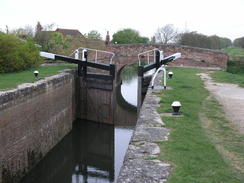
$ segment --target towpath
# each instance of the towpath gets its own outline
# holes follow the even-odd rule
[[[222,83],[218,83],[214,81],[213,80],[210,76],[209,73],[201,73],[200,76],[203,81],[204,81],[205,87],[206,88],[210,91],[223,107],[224,110],[227,118],[235,124],[237,130],[239,130],[241,134],[244,134],[244,88],[242,88],[235,84]]]

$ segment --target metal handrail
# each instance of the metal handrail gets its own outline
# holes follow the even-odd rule
[[[148,64],[149,62],[149,54],[150,52],[154,52],[154,63],[155,61],[155,51],[161,51],[157,48],[154,48],[154,49],[143,52],[138,54],[139,66],[141,65],[140,56],[144,54],[149,53],[147,54]]]
[[[85,50],[95,51],[95,63],[97,63],[97,53],[100,52],[110,54],[112,55],[110,59],[110,64],[112,64],[112,61],[115,55],[113,52],[106,51],[102,50],[92,49],[90,48],[80,47],[78,48],[74,51],[72,53],[70,56],[71,56],[77,51],[81,50],[82,48],[82,50],[87,49]]]
[[[156,72],[154,73],[151,84],[152,84],[151,88],[152,86],[152,89],[154,89],[154,85],[155,79],[157,75],[160,71],[163,71],[164,73],[164,89],[166,89],[166,71],[165,67],[167,66],[163,65],[162,66],[158,68]]]

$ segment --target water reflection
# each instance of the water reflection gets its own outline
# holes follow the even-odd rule
[[[90,182],[89,183],[97,182],[106,183],[114,182],[114,166],[116,166],[114,163],[114,126],[84,121],[76,121],[73,129],[59,144],[55,146],[53,150],[48,153],[45,157],[20,183],[82,183]]]
[[[121,94],[125,101],[132,105],[136,107],[138,98],[137,99],[138,83],[138,63],[134,63],[136,64],[131,64],[125,67],[121,73],[121,78],[122,82],[121,87]],[[147,77],[152,76],[155,71],[155,69],[153,69],[149,71],[145,73],[144,72],[144,77]],[[147,65],[147,63],[146,62],[142,62],[141,65]],[[149,81],[150,83],[150,78]]]
[[[136,63],[137,64],[132,64],[128,66],[126,66],[123,70],[121,74],[122,83],[121,88],[121,92],[124,99],[129,103],[135,106],[137,106],[137,94],[138,78],[137,73],[138,68],[138,64]]]
[[[119,174],[128,145],[133,132],[133,126],[116,126],[86,121],[77,120],[74,124],[72,131],[68,135],[64,137],[62,141],[55,146],[27,176],[22,179],[21,183],[99,183],[111,183],[115,182]]]
[[[134,127],[130,126],[125,127],[123,126],[119,126],[115,128],[115,166],[115,181],[119,175],[120,169],[123,164],[124,157],[126,153],[130,139],[132,135]]]

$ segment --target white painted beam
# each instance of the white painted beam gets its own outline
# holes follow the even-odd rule
[[[41,50],[40,55],[40,56],[46,58],[55,60],[55,54],[46,52],[42,52]]]

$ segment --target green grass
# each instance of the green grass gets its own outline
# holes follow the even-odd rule
[[[226,53],[227,53],[230,58],[230,60],[235,61],[239,61],[243,60],[244,62],[244,49],[240,48],[228,48],[221,50]]]
[[[41,78],[51,76],[56,74],[60,71],[64,69],[67,69],[77,67],[76,65],[72,65],[68,64],[70,65],[64,65],[46,66],[41,66],[27,70],[19,72],[14,73],[0,74],[0,90],[4,90],[16,88],[17,86],[18,85],[24,83],[31,83],[36,81],[36,79],[34,76],[33,72],[36,70],[40,71],[39,72],[39,78]]]
[[[230,83],[237,84],[242,87],[244,87],[244,73],[240,73],[234,74],[229,72],[223,71],[216,71],[211,74],[212,78],[217,82]]]
[[[227,63],[227,70],[225,71],[235,74],[244,74],[244,49],[238,48],[225,48],[227,49],[223,49],[222,51],[228,54],[229,58],[229,59]]]
[[[244,49],[242,48],[226,48],[222,50],[224,51],[222,52],[224,52],[230,55],[237,56],[244,56]]]
[[[218,151],[222,154],[225,160],[235,169],[237,173],[242,174],[242,175],[244,179],[244,136],[239,133],[231,122],[225,118],[224,113],[224,112],[221,105],[211,96],[206,99],[203,104],[202,109],[203,113],[201,113],[201,117],[204,128],[205,127],[207,135],[209,136],[213,144],[217,147]],[[238,176],[241,177],[241,175]]]
[[[229,58],[227,65],[227,69],[225,73],[225,71],[218,71],[213,73],[212,76],[213,77],[215,81],[220,82],[229,83],[238,84],[242,87],[244,87],[244,49],[238,48],[227,48],[223,50],[223,51],[228,54]]]
[[[244,179],[235,172],[230,164],[226,162],[210,139],[204,128],[199,115],[201,113],[203,103],[209,94],[207,90],[203,86],[202,80],[196,74],[203,71],[201,70],[185,68],[171,68],[174,73],[174,80],[169,80],[168,85],[174,89],[172,90],[163,91],[160,102],[162,106],[157,110],[160,112],[172,112],[171,103],[176,100],[180,101],[182,105],[181,111],[184,117],[175,118],[173,117],[163,117],[163,121],[165,122],[167,128],[171,129],[169,140],[165,142],[160,143],[161,150],[160,159],[168,161],[172,164],[174,168],[170,177],[167,183],[240,183],[244,181]]]

